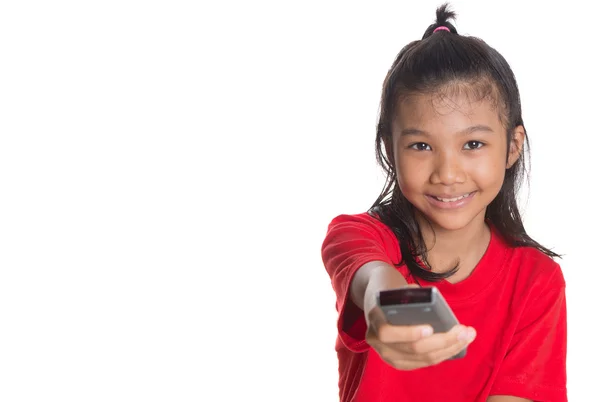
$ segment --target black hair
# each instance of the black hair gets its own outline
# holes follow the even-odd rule
[[[428,267],[427,253],[421,230],[417,221],[414,206],[407,200],[399,189],[391,144],[392,123],[401,100],[414,93],[434,93],[449,86],[467,84],[481,96],[494,101],[507,134],[507,144],[510,145],[514,129],[519,126],[524,126],[519,92],[515,77],[508,63],[502,55],[479,38],[459,35],[455,27],[449,21],[457,16],[446,3],[436,9],[436,21],[427,28],[421,40],[411,42],[399,52],[384,81],[376,137],[376,157],[387,176],[383,190],[369,211],[392,229],[401,247],[402,261],[414,276],[430,281],[437,281],[450,277],[458,270],[458,264],[451,269],[440,273],[425,269],[417,261],[418,257]],[[525,173],[524,159],[529,146],[526,132],[522,151],[518,159],[506,172],[504,181],[499,193],[487,208],[485,217],[512,247],[528,246],[536,248],[552,258],[560,256],[539,244],[526,233],[517,204],[517,195]]]

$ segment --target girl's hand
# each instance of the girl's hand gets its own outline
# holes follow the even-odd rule
[[[391,366],[400,370],[412,370],[438,364],[443,361],[453,357],[473,341],[476,335],[474,328],[457,325],[447,332],[433,334],[433,329],[428,325],[408,326],[399,326],[391,325],[387,322],[383,313],[379,307],[373,307],[366,316],[368,329],[366,336],[367,343],[379,354],[381,358]]]

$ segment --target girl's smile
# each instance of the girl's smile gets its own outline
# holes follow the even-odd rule
[[[443,209],[454,209],[463,207],[469,203],[476,193],[476,191],[456,196],[452,195],[442,195],[438,196],[432,195],[426,195],[428,201],[435,207]]]

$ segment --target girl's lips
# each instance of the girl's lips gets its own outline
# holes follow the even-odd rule
[[[453,209],[460,208],[468,204],[472,199],[476,192],[475,191],[470,193],[465,197],[464,196],[448,198],[444,197],[442,198],[451,199],[459,198],[454,201],[443,201],[432,195],[427,195],[428,201],[434,206],[441,209]]]

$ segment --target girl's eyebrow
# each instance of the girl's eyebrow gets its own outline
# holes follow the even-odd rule
[[[487,125],[479,124],[480,125],[475,125],[467,128],[456,133],[458,135],[466,135],[471,134],[475,132],[487,132],[492,133],[495,131]],[[421,135],[426,136],[430,136],[430,134],[426,131],[414,128],[406,128],[401,131],[401,136]]]

